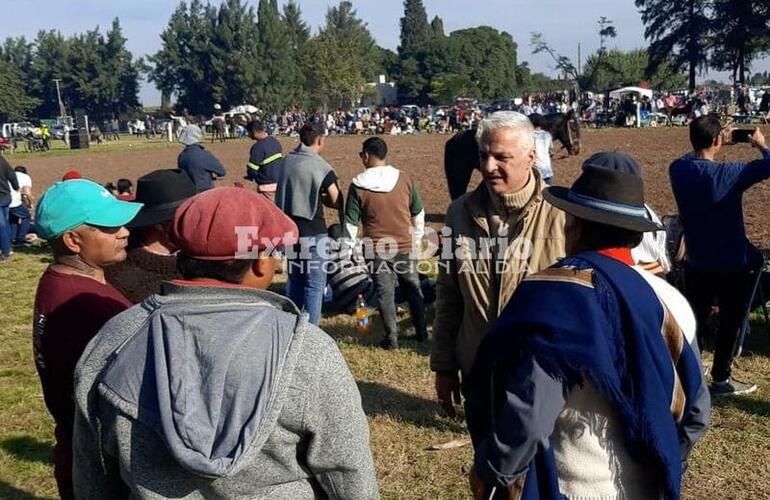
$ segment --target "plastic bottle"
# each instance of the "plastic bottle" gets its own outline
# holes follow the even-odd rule
[[[371,325],[369,314],[369,309],[364,299],[362,294],[359,294],[357,298],[355,316],[357,334],[361,336],[369,332]]]

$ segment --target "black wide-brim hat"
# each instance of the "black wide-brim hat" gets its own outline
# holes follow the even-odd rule
[[[577,179],[571,188],[556,186],[547,188],[543,193],[544,198],[554,206],[577,218],[637,232],[649,232],[663,230],[660,225],[651,221],[648,217],[644,201],[644,189],[642,179],[630,173],[588,165],[584,167],[582,175]]]
[[[196,194],[195,186],[189,176],[183,171],[177,169],[155,170],[137,180],[136,196],[135,201],[144,203],[144,206],[135,218],[127,224],[127,228],[138,228],[171,221],[174,217],[177,208],[189,198]]]

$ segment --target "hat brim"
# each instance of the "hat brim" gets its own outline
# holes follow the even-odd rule
[[[177,208],[187,200],[183,199],[172,205],[161,208],[144,207],[126,226],[129,228],[138,228],[172,221],[174,217]]]
[[[559,209],[580,219],[638,232],[651,232],[663,230],[663,227],[653,222],[646,218],[615,214],[602,210],[596,208],[588,207],[575,203],[568,200],[569,188],[558,186],[547,187],[543,192],[543,196],[547,202]]]
[[[134,219],[143,207],[143,203],[121,201],[111,197],[105,199],[105,203],[101,206],[99,210],[95,210],[95,214],[89,217],[84,223],[97,226],[106,227],[118,227],[125,226]]]

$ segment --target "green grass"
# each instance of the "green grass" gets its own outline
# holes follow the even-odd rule
[[[373,450],[383,499],[460,499],[469,497],[466,477],[472,453],[469,447],[443,451],[427,451],[428,446],[466,437],[464,425],[439,415],[433,399],[433,378],[428,367],[428,346],[405,340],[402,349],[387,353],[372,346],[381,334],[379,326],[363,338],[356,338],[353,321],[349,316],[324,318],[322,327],[335,337],[360,387],[364,407],[369,417]],[[54,498],[57,494],[51,466],[52,422],[45,408],[31,353],[32,309],[36,282],[49,260],[45,253],[31,249],[14,256],[12,261],[0,264],[0,323],[4,327],[0,345],[0,499]],[[767,498],[770,486],[770,343],[764,326],[755,326],[748,353],[736,362],[736,377],[760,383],[760,391],[746,397],[716,402],[712,417],[712,427],[695,451],[685,481],[685,497],[691,499],[729,498],[734,499]],[[402,318],[404,329],[409,322]]]

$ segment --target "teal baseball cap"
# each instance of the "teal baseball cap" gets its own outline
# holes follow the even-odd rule
[[[47,240],[54,239],[66,232],[84,224],[105,227],[120,227],[125,225],[133,219],[142,208],[143,204],[123,201],[117,199],[104,187],[92,181],[81,179],[74,179],[56,183],[47,190],[39,201],[36,208],[36,227],[38,236]]]

